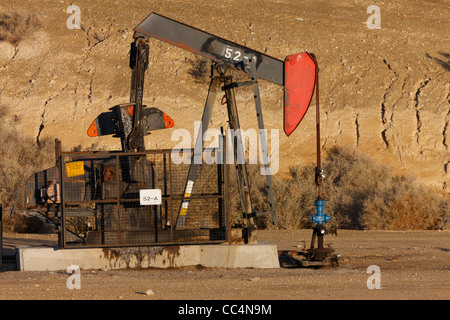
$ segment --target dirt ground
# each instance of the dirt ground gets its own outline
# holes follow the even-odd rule
[[[66,283],[69,276],[65,271],[55,272],[31,272],[7,271],[0,274],[0,299],[17,300],[146,300],[310,300],[315,299],[338,300],[424,300],[446,300],[450,298],[450,231],[413,231],[403,232],[339,230],[337,237],[330,235],[325,237],[325,243],[330,243],[341,257],[337,268],[314,269],[286,268],[272,269],[235,269],[190,267],[177,269],[113,270],[108,271],[96,270],[81,270],[81,289],[68,289]],[[312,230],[258,230],[258,239],[276,244],[278,250],[300,250],[305,239],[308,245]],[[4,234],[4,244],[6,255],[13,246],[28,244],[53,245],[57,242],[57,235]],[[367,285],[368,278],[374,274],[366,271],[371,264],[380,267],[380,289],[369,289]],[[149,289],[153,291],[152,295],[145,294]]]

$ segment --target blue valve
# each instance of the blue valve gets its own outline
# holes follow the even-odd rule
[[[313,212],[313,216],[309,219],[311,219],[313,223],[318,223],[316,224],[321,225],[328,222],[331,218],[328,214],[324,214],[323,211],[323,207],[326,203],[326,201],[322,200],[317,200],[314,202],[314,206],[315,204],[317,210],[317,214],[314,214]]]

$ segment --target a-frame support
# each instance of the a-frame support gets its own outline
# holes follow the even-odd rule
[[[177,229],[183,229],[187,217],[190,200],[190,196],[193,191],[199,167],[201,165],[202,153],[204,147],[203,142],[203,136],[209,125],[217,93],[222,89],[225,93],[229,124],[229,126],[233,133],[233,151],[237,180],[244,223],[246,230],[245,234],[248,241],[255,238],[256,230],[255,216],[260,214],[271,213],[273,223],[276,224],[276,215],[269,161],[267,146],[266,135],[264,127],[256,68],[256,63],[250,61],[251,81],[240,83],[234,82],[226,65],[222,64],[216,65],[212,69],[211,81],[199,131],[197,137],[194,148],[194,154],[192,158],[189,171],[184,190],[184,198],[179,209],[176,226]],[[258,123],[261,151],[263,158],[264,173],[266,177],[267,187],[271,211],[260,213],[255,213],[253,209],[250,193],[250,186],[245,159],[234,88],[245,85],[252,85],[253,89],[256,112]]]

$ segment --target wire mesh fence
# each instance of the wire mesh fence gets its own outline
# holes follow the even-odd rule
[[[228,230],[225,190],[225,167],[222,161],[215,161],[212,165],[204,162],[196,164],[172,162],[173,150],[154,150],[141,153],[61,153],[61,195],[55,198],[61,201],[61,240],[63,248],[86,246],[97,247],[200,243],[222,242],[227,240]],[[193,157],[193,150],[182,150],[189,153],[187,159]],[[222,157],[222,153],[217,151],[216,158]],[[215,150],[207,152],[215,154]]]

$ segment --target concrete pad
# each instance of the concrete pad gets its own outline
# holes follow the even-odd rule
[[[20,271],[54,271],[65,270],[72,265],[76,265],[83,269],[100,269],[105,270],[131,268],[171,268],[191,266],[234,268],[280,268],[276,245],[267,243],[263,244],[248,244],[230,245],[226,244],[214,245],[197,245],[154,247],[94,248],[61,249],[54,247],[17,247],[17,263]]]

